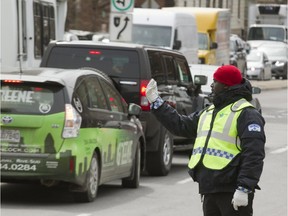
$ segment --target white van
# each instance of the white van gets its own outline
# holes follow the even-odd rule
[[[133,15],[132,42],[140,44],[157,46],[162,47],[178,50],[183,53],[189,63],[198,64],[198,40],[196,18],[192,15],[186,14],[181,12],[167,11],[159,10],[161,9],[134,8]]]

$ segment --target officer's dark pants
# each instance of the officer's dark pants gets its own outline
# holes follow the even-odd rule
[[[204,195],[203,206],[203,208],[204,216],[251,216],[253,215],[253,211],[252,206],[254,197],[254,193],[250,193],[248,197],[248,206],[242,207],[238,207],[238,211],[234,210],[232,203],[233,193],[216,193],[214,194],[210,194]]]

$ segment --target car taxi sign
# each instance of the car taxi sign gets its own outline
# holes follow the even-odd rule
[[[134,0],[111,0],[111,12],[132,12],[134,7]]]

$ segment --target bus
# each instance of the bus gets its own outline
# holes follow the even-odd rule
[[[62,40],[64,36],[65,23],[67,11],[67,0],[1,0],[1,41],[0,48],[1,52],[0,57],[0,64],[1,68],[14,67],[29,68],[34,67],[38,67],[44,52],[47,46],[51,40]]]

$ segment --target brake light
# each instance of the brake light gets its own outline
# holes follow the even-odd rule
[[[95,50],[91,50],[90,49],[89,54],[94,55],[100,55],[102,53],[99,51]]]
[[[81,116],[79,114],[71,104],[65,104],[65,119],[64,128],[62,134],[63,138],[73,138],[78,136],[79,134],[81,124],[82,120]]]
[[[146,97],[146,89],[149,82],[149,80],[141,80],[140,85],[140,105],[143,111],[149,111],[150,109],[150,104]]]
[[[4,83],[23,83],[23,81],[19,80],[4,80]]]
[[[39,92],[43,91],[43,88],[37,87],[35,87],[34,90],[35,92]]]

